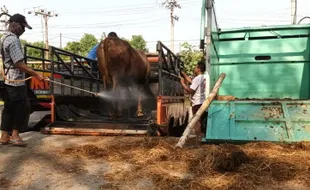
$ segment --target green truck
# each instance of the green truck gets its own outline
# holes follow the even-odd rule
[[[215,99],[208,108],[208,115],[206,136],[204,141],[228,142],[257,141],[286,142],[310,141],[310,88],[309,79],[310,69],[309,65],[310,45],[310,25],[305,24],[242,28],[222,30],[218,27],[213,0],[203,0],[202,4],[201,23],[201,41],[200,48],[204,51],[206,58],[206,63],[208,70],[206,76],[210,81],[209,90],[213,87],[220,74],[225,73],[226,77],[221,86],[218,93],[218,97],[234,97],[229,99]]]

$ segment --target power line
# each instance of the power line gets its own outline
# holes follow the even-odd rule
[[[162,21],[167,17],[157,17],[152,19],[143,17],[139,18],[127,20],[123,20],[115,21],[104,22],[88,24],[81,23],[72,25],[52,25],[53,28],[57,28],[55,27],[62,28],[74,28],[97,27],[114,26],[122,26],[126,24],[134,24],[147,23],[151,23],[155,21]]]
[[[100,7],[96,6],[95,8],[88,8],[82,12],[76,9],[62,9],[57,11],[62,13],[62,15],[69,13],[82,14],[87,12],[90,14],[94,13],[95,10],[99,11],[103,14],[109,11],[110,12],[124,11],[128,10],[132,10],[139,9],[137,8],[143,9],[146,7],[150,7],[153,9],[160,8],[155,6],[157,4],[155,3],[145,3],[141,4],[134,4],[126,5],[112,6],[108,6]],[[190,4],[188,5],[195,4],[201,4],[200,0],[199,1],[197,0],[196,1],[192,0],[178,0],[183,4]],[[119,14],[118,12],[117,14]]]

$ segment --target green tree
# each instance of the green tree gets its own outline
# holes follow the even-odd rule
[[[20,40],[20,41],[23,47],[27,44],[29,43],[25,40],[21,39]]]
[[[74,42],[68,42],[65,47],[64,50],[68,51],[72,53],[74,53],[80,55],[81,53],[81,46],[80,42],[72,41]]]
[[[80,45],[81,55],[83,56],[87,56],[88,53],[91,49],[94,46],[99,43],[95,36],[91,34],[84,34],[82,38],[80,40]]]
[[[142,35],[132,35],[132,37],[129,41],[130,45],[134,48],[138,50],[142,50],[143,51],[148,52],[148,49],[146,47],[147,43],[144,39]]]
[[[147,43],[144,39],[142,35],[132,35],[131,39],[130,40],[123,37],[119,37],[123,40],[128,41],[131,46],[137,50],[141,50],[145,52],[148,52],[148,49],[146,47]]]
[[[42,51],[38,49],[32,48],[27,48],[27,55],[33,57],[38,58],[42,58],[43,54],[42,56]],[[20,42],[24,45],[27,44],[34,46],[43,48],[45,47],[45,43],[42,41],[35,42],[31,43],[26,43],[28,42],[24,40]]]
[[[196,47],[186,42],[182,44],[181,43],[181,48],[182,46],[183,50],[181,50],[179,54],[181,58],[181,59],[184,63],[184,72],[189,75],[192,75],[195,67],[197,64],[197,62],[203,58],[203,53],[199,50],[195,48]]]
[[[88,53],[91,49],[94,46],[99,43],[95,36],[91,34],[84,34],[82,38],[77,42],[78,41],[68,42],[66,45],[64,49],[67,51],[83,56],[87,56]]]

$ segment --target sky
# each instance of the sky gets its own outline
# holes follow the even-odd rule
[[[49,34],[49,44],[58,47],[60,46],[60,32],[62,35],[62,48],[70,41],[78,41],[84,33],[90,33],[94,35],[99,39],[103,32],[107,33],[114,31],[121,37],[129,38],[133,35],[142,35],[147,42],[147,46],[151,51],[155,51],[157,40],[162,41],[166,46],[170,47],[170,15],[169,11],[159,4],[164,0],[84,0],[1,0],[0,6],[5,5],[8,9],[10,14],[19,13],[25,15],[29,24],[33,27],[33,30],[27,30],[21,38],[31,42],[43,40],[43,29],[41,17],[30,14],[27,12],[38,8],[53,11],[58,14],[58,17],[51,17],[48,22]],[[291,0],[215,0],[215,7],[218,24],[220,28],[231,28],[270,25],[283,25],[291,23]],[[176,21],[174,30],[175,48],[175,52],[180,51],[180,44],[186,42],[199,46],[200,30],[201,8],[202,0],[179,0],[182,9],[176,9],[175,13],[180,19]],[[297,5],[297,21],[306,16],[310,16],[310,0],[298,0]],[[310,23],[310,19],[302,21],[304,23]]]

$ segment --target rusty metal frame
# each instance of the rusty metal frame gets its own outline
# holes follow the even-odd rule
[[[107,122],[103,123],[103,122],[98,123],[72,122],[65,122],[55,121],[57,122],[53,122],[44,128],[43,128],[41,132],[47,134],[56,134],[79,135],[93,135],[97,136],[104,135],[147,135],[148,131],[149,123],[136,124],[120,123],[111,123]],[[87,124],[87,127],[84,126]]]
[[[183,70],[184,66],[184,64],[179,57],[172,52],[169,48],[165,46],[162,42],[158,41],[156,47],[158,53],[159,59],[159,84],[158,95],[160,96],[164,96],[171,95],[169,96],[183,95],[183,93],[169,92],[165,92],[164,84],[170,85],[170,87],[176,87],[176,85],[175,84],[179,82],[180,78],[179,78],[181,70]],[[168,79],[169,80],[164,80],[164,79]],[[174,88],[169,88],[172,89]]]

